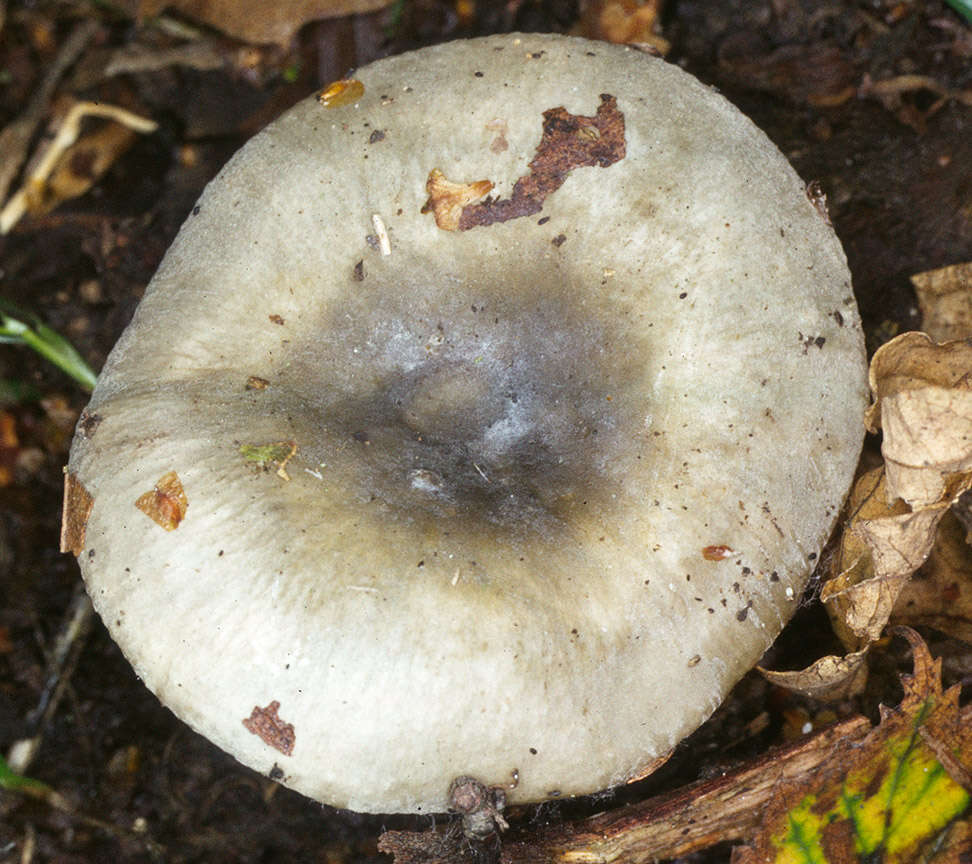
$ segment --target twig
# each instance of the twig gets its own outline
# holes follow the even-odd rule
[[[79,102],[71,107],[60,126],[57,133],[19,190],[12,196],[0,213],[0,235],[8,233],[26,212],[32,197],[42,190],[60,158],[79,137],[81,120],[88,116],[100,117],[116,121],[139,133],[152,133],[158,128],[155,122],[113,105],[91,102]]]
[[[209,71],[222,68],[227,65],[226,59],[216,51],[210,43],[200,41],[176,46],[171,48],[155,50],[134,43],[119,49],[112,55],[103,72],[105,77],[146,72],[152,72],[176,66],[182,66],[201,71]]]
[[[31,823],[27,823],[25,831],[25,835],[21,850],[20,864],[32,864],[36,843],[36,831]]]
[[[147,835],[143,826],[137,822],[131,827],[124,827],[83,813],[66,797],[44,782],[24,776],[39,749],[45,730],[53,717],[67,688],[88,634],[93,616],[93,607],[83,585],[79,582],[52,649],[47,654],[47,678],[37,705],[27,717],[28,725],[36,729],[33,737],[20,740],[13,745],[6,762],[0,758],[0,788],[44,802],[47,806],[66,814],[75,822],[104,832],[116,838],[133,838],[139,841],[154,860],[164,860],[164,848]]]
[[[549,864],[554,861],[572,864],[650,864],[658,860],[683,856],[721,842],[745,840],[754,835],[770,798],[779,783],[808,775],[833,755],[835,748],[851,746],[872,730],[869,720],[860,716],[836,724],[810,738],[770,752],[727,774],[578,822],[561,824],[534,832],[521,832],[504,841],[500,860],[505,864]],[[439,833],[386,832],[379,840],[379,850],[395,854],[395,864],[453,864],[466,858],[460,846]]]
[[[67,798],[45,783],[27,778],[17,778],[22,782],[10,783],[8,774],[6,783],[3,788],[42,802],[53,809],[65,814],[74,822],[106,833],[113,837],[137,839],[153,857],[163,861],[164,848],[145,834],[144,820],[137,820],[130,829],[80,812]]]
[[[7,760],[12,770],[19,774],[26,774],[39,749],[46,729],[54,715],[75,668],[93,617],[93,608],[83,586],[79,584],[53,647],[47,659],[47,674],[44,687],[37,704],[27,717],[27,724],[33,731],[31,737],[19,740],[12,745]]]
[[[49,722],[68,683],[79,653],[83,647],[93,615],[93,606],[82,584],[77,584],[75,588],[71,603],[67,611],[62,628],[56,639],[48,660],[48,674],[38,704],[27,716],[28,725],[36,727],[42,722]]]
[[[72,66],[99,28],[97,21],[89,19],[78,24],[65,41],[23,113],[0,132],[0,200],[4,200],[12,182],[26,159],[29,145],[37,127],[45,115],[56,86],[66,70]]]

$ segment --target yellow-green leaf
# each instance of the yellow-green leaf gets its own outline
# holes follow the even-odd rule
[[[243,444],[239,449],[240,454],[248,461],[256,464],[265,469],[272,465],[277,467],[276,474],[284,480],[290,480],[285,467],[297,452],[297,445],[295,441],[283,441],[257,445]]]
[[[797,782],[782,784],[767,812],[763,832],[750,847],[736,850],[733,864],[864,864],[868,862],[903,864],[920,861],[933,864],[955,861],[954,837],[967,837],[971,798],[962,783],[967,782],[972,761],[972,733],[960,719],[957,687],[943,693],[940,684],[940,662],[933,661],[919,636],[906,628],[897,629],[912,645],[916,674],[904,678],[905,697],[898,709],[882,709],[881,723],[853,747],[838,748],[818,770]]]

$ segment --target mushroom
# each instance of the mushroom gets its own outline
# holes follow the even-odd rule
[[[77,554],[88,589],[109,631],[148,687],[183,720],[244,763],[316,799],[363,812],[443,811],[455,777],[503,788],[511,803],[590,793],[643,775],[709,715],[782,630],[840,511],[861,447],[866,390],[863,339],[839,240],[777,148],[726,100],[672,65],[633,49],[552,35],[517,35],[450,43],[377,62],[289,111],[250,141],[207,188],[173,244],[108,362],[78,428],[70,456],[64,546]]]

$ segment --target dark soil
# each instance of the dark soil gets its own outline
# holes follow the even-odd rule
[[[81,581],[73,557],[57,553],[63,464],[84,395],[67,377],[23,348],[0,349],[0,377],[16,437],[0,439],[0,753],[22,738],[43,736],[29,774],[55,788],[76,812],[0,790],[0,862],[336,862],[380,860],[375,841],[383,827],[426,827],[430,821],[358,816],[320,806],[242,767],[177,721],[138,681],[97,620],[68,657],[57,710],[45,716],[50,654]],[[157,28],[137,26],[110,3],[7,3],[0,43],[0,130],[21,114],[65,38],[87,18],[100,26],[57,92],[123,105],[160,122],[159,133],[139,138],[91,191],[46,215],[27,218],[0,242],[0,295],[29,308],[73,342],[96,370],[127,323],[157,264],[205,184],[246,139],[292,103],[356,66],[388,54],[448,39],[516,29],[566,32],[577,26],[580,11],[572,0],[480,0],[467,20],[447,0],[407,0],[384,12],[306,25],[290,50],[245,47],[211,31],[203,35],[225,64],[209,71],[176,66],[109,77],[100,73],[113,50],[132,44],[163,47],[174,40]],[[949,92],[972,92],[972,38],[967,24],[943,2],[896,3],[889,0],[670,0],[662,23],[672,60],[721,90],[774,139],[805,180],[819,180],[827,194],[831,218],[847,251],[871,349],[920,321],[909,275],[972,258],[972,108],[924,86],[882,99],[866,95],[866,82],[905,74],[926,76]],[[820,711],[750,675],[742,682],[714,719],[682,746],[661,773],[619,794],[590,801],[562,802],[514,811],[510,821],[528,825],[579,815],[707,776],[781,741],[795,718]],[[768,659],[776,668],[797,668],[838,647],[811,595]],[[891,648],[879,657],[869,692],[860,701],[836,706],[837,713],[873,712],[877,701],[896,702],[894,672],[908,663]],[[971,648],[927,632],[934,654],[945,654],[948,680],[969,676]],[[693,860],[726,861],[729,850],[723,845]]]

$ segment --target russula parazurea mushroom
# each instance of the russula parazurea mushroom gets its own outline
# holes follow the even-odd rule
[[[631,49],[556,36],[503,36],[444,45],[378,62],[290,111],[250,141],[207,189],[171,248],[107,365],[80,423],[67,474],[76,512],[66,532],[103,621],[147,685],[186,722],[254,769],[331,804],[363,811],[443,811],[452,779],[464,774],[505,790],[512,803],[591,792],[637,777],[709,715],[785,624],[840,510],[859,453],[866,388],[862,337],[845,260],[833,232],[778,149],[725,100],[670,64]]]

